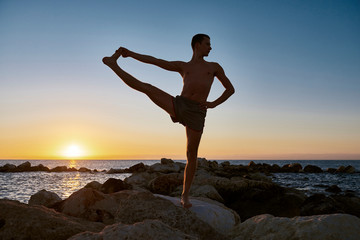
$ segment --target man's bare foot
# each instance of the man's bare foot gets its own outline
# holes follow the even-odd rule
[[[181,195],[181,204],[184,208],[188,209],[188,208],[192,207],[192,205],[189,200],[189,197],[184,195]]]
[[[121,52],[120,47],[119,49],[115,51],[115,52],[112,56],[108,57],[105,57],[102,59],[103,63],[111,68],[112,66],[117,65],[117,59],[121,56]]]

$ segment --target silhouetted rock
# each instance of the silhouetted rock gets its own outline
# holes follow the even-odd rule
[[[176,173],[180,172],[181,169],[180,169],[179,165],[173,163],[169,164],[165,164],[157,163],[150,166],[149,172],[167,173]]]
[[[0,172],[14,172],[16,169],[16,165],[12,164],[5,164],[5,165],[0,167]]]
[[[337,169],[333,168],[327,168],[326,172],[331,173],[335,173]]]
[[[83,167],[81,167],[81,169],[80,167],[78,171],[81,172],[91,172],[91,170],[87,168]]]
[[[355,168],[352,166],[350,165],[346,167],[342,166],[340,166],[336,171],[336,173],[353,173],[355,172]]]
[[[32,166],[31,169],[31,171],[42,171],[49,172],[50,170],[49,168],[41,164],[40,164],[36,166]]]
[[[325,191],[334,193],[338,193],[342,191],[337,185],[333,185],[325,189]]]
[[[48,207],[55,204],[56,203],[62,201],[62,200],[57,194],[53,192],[47,191],[43,189],[30,197],[30,199],[28,203],[30,205],[41,205],[47,207]]]
[[[175,162],[173,160],[166,158],[161,158],[161,164],[172,164]]]
[[[243,240],[252,239],[261,240],[274,239],[278,240],[301,239],[311,240],[320,239],[357,240],[360,235],[360,219],[354,216],[345,214],[323,215],[303,217],[286,218],[282,217],[275,217],[268,214],[256,216],[236,226],[233,230],[231,235],[234,240]]]
[[[101,231],[105,226],[101,223],[89,222],[85,220],[71,217],[47,208],[43,206],[31,206],[14,201],[8,200],[0,200],[0,217],[2,221],[0,232],[0,239],[4,240],[21,239],[28,239],[41,240],[45,239],[60,240],[64,240],[78,233],[89,231],[93,231],[97,232]]]
[[[119,179],[110,178],[103,184],[102,185],[100,189],[102,193],[108,194],[124,190],[129,189],[131,189],[131,186],[127,184],[121,180]]]
[[[27,161],[28,162],[21,163],[23,164],[18,165],[16,171],[21,172],[30,171],[31,169],[31,163]]]
[[[294,164],[288,164],[284,165],[281,169],[282,172],[288,172],[297,173],[301,171],[302,169],[302,168],[301,164],[297,163],[292,163]]]
[[[127,171],[123,169],[114,169],[112,168],[105,173],[109,174],[124,173]]]
[[[83,188],[90,188],[100,191],[100,190],[102,186],[102,184],[96,181],[93,181],[89,183]]]
[[[149,185],[149,189],[151,192],[165,195],[169,195],[171,193],[179,186],[183,184],[183,179],[182,174],[178,174],[174,173],[172,174],[167,174],[159,176],[150,181]]]
[[[322,173],[323,171],[321,168],[313,165],[307,165],[306,167],[305,165],[304,172],[311,173]]]
[[[137,163],[139,164],[134,165],[129,168],[129,171],[132,173],[139,172],[143,172],[147,170],[146,166],[142,163]]]
[[[52,172],[66,172],[68,170],[67,166],[58,166],[50,170]]]

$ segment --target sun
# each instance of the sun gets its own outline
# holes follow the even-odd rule
[[[77,158],[84,157],[85,153],[83,149],[78,145],[74,144],[67,146],[64,150],[62,154],[64,156],[68,158]]]

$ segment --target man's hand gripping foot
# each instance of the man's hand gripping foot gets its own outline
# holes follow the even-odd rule
[[[112,66],[117,65],[117,59],[121,56],[122,50],[122,48],[119,48],[119,49],[115,51],[115,52],[112,56],[108,57],[105,57],[102,59],[103,63],[111,68]]]

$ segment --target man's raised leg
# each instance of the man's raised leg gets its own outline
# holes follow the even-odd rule
[[[117,59],[121,56],[121,51],[117,50],[112,56],[103,58],[103,63],[112,69],[128,86],[136,90],[146,94],[154,103],[163,109],[167,112],[172,116],[175,116],[175,114],[172,101],[173,97],[167,93],[155,87],[150,84],[142,82],[129,74],[119,67],[117,63]]]
[[[197,165],[197,159],[198,149],[202,134],[202,132],[199,132],[186,127],[187,141],[187,163],[185,168],[184,175],[183,190],[181,198],[181,204],[186,208],[190,208],[192,205],[189,200],[189,194],[191,185],[193,181]]]

